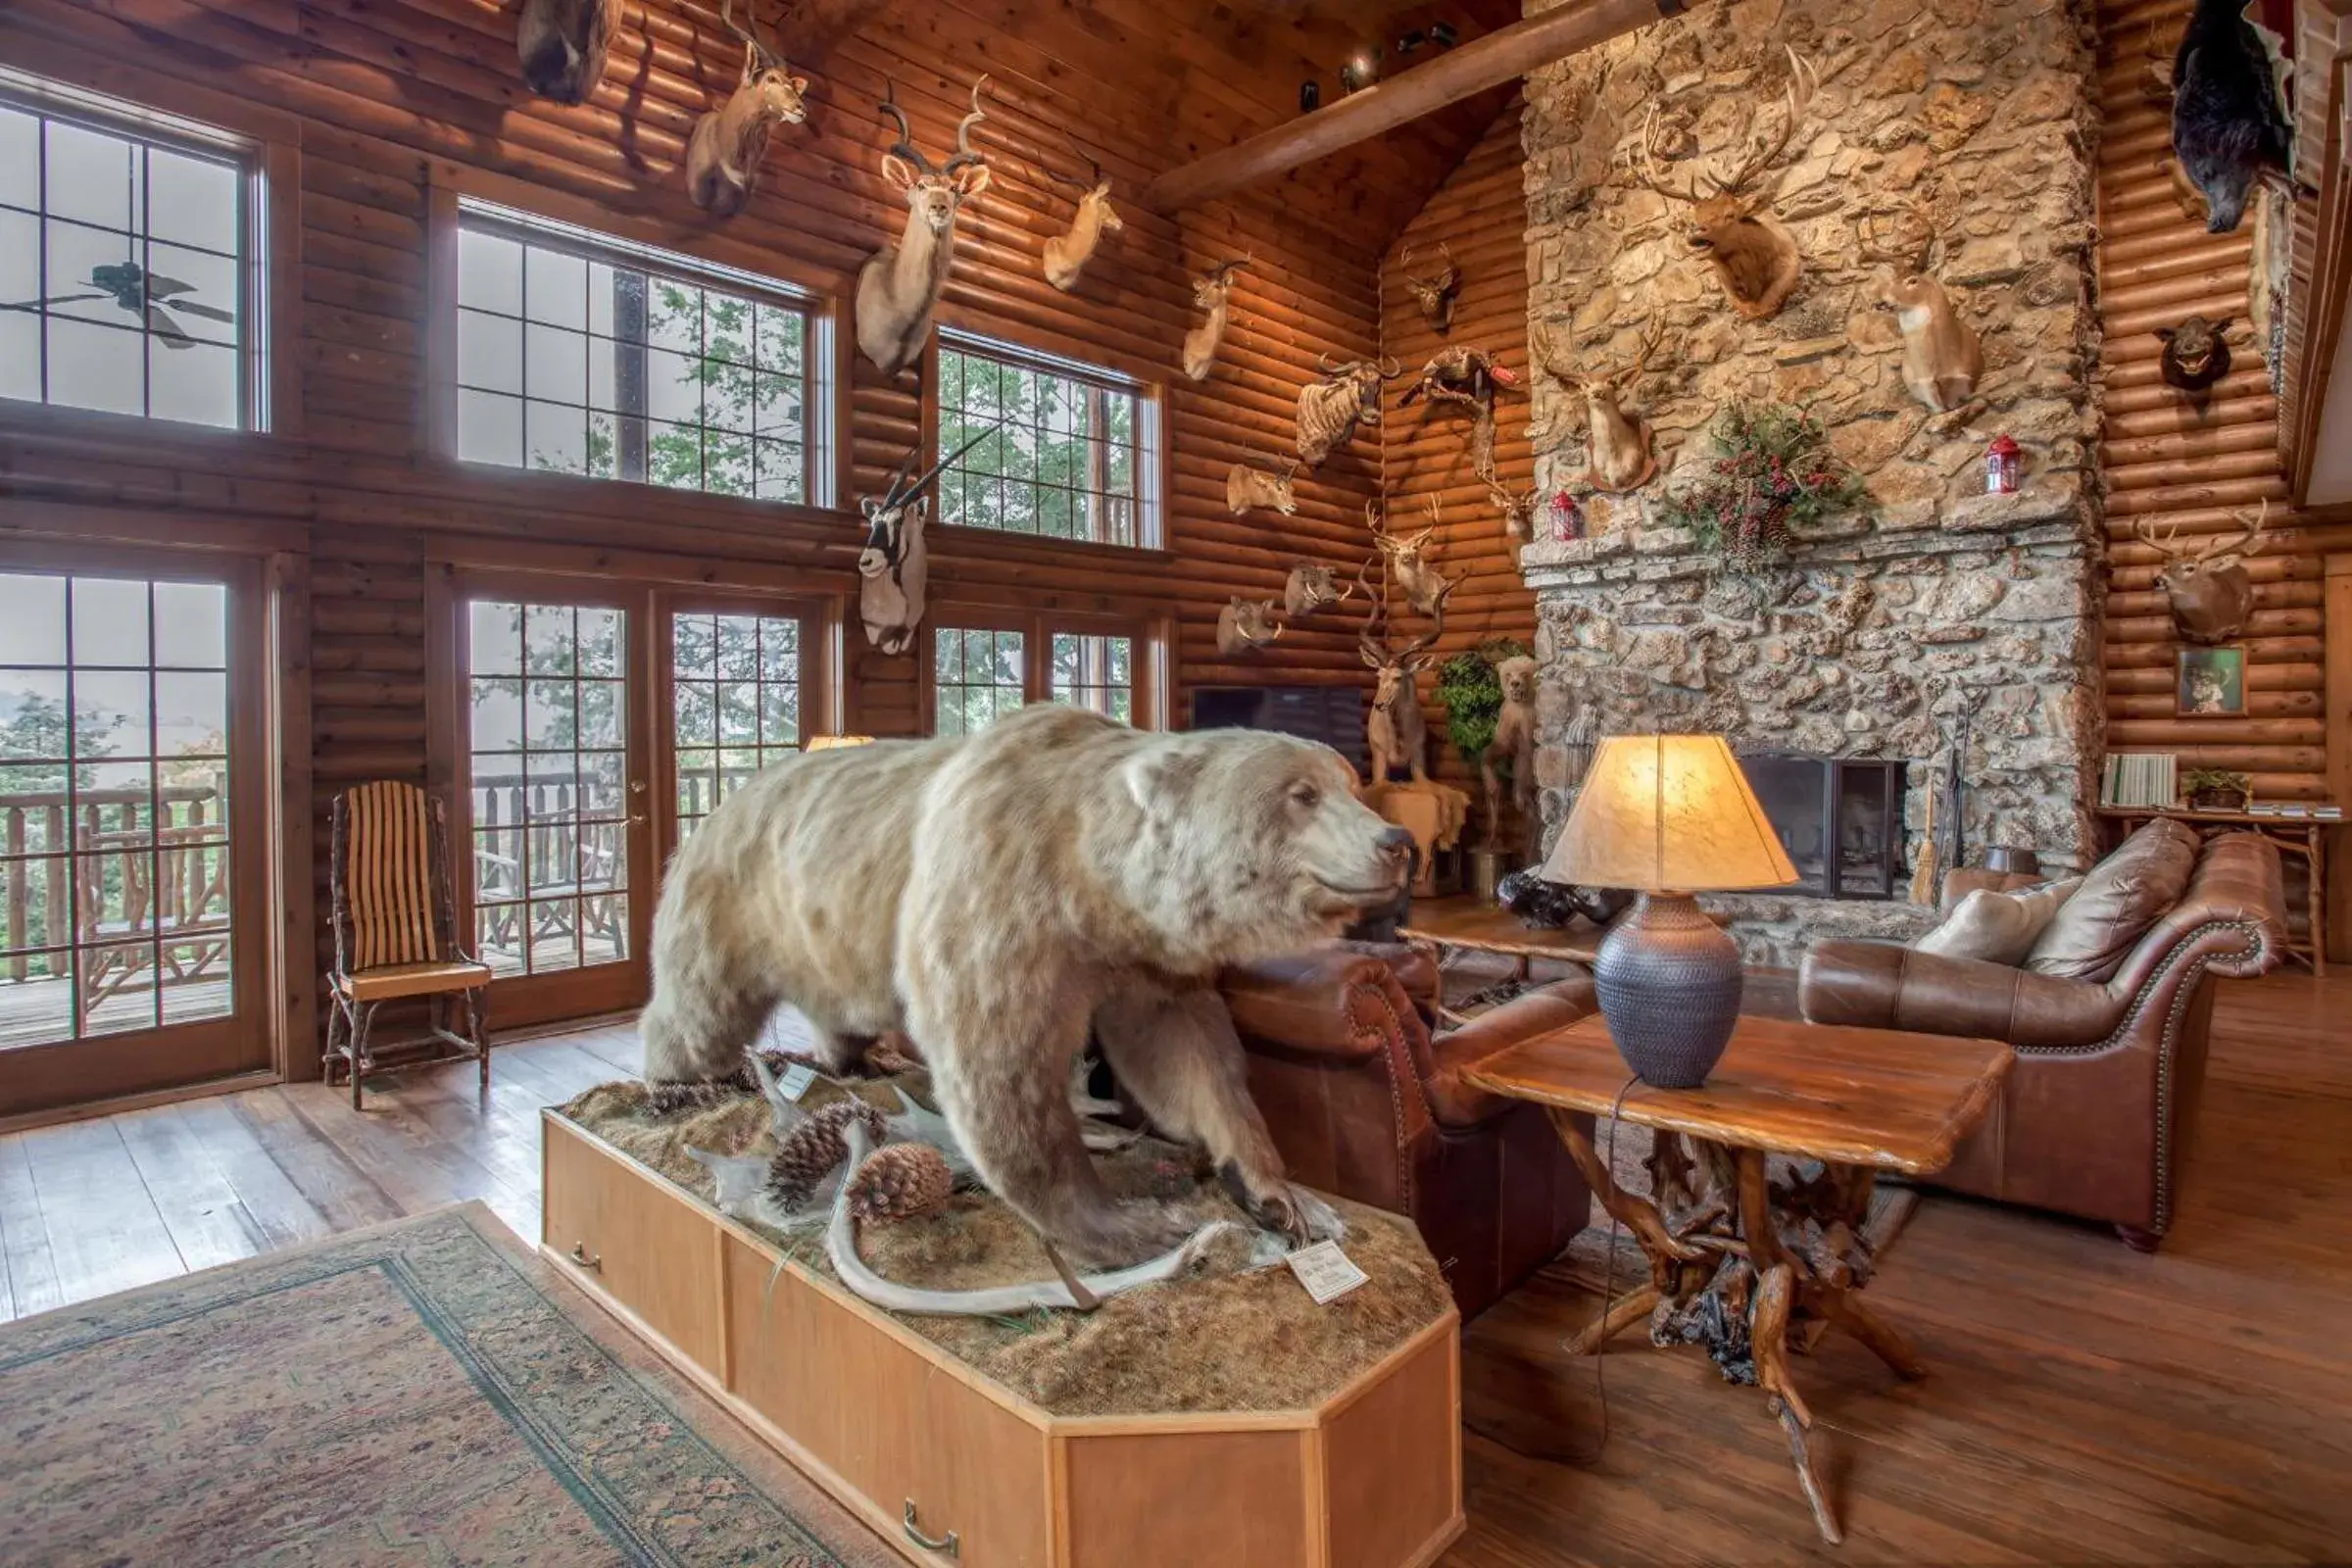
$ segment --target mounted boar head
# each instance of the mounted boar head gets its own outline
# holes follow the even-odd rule
[[[955,227],[962,203],[986,189],[991,177],[984,156],[970,147],[971,129],[987,118],[979,100],[990,78],[984,74],[971,86],[970,110],[958,123],[956,153],[936,168],[915,144],[906,114],[889,98],[879,106],[898,125],[899,137],[880,162],[884,179],[904,194],[908,214],[899,239],[869,258],[858,274],[856,302],[856,334],[859,348],[885,374],[894,375],[917,360],[929,336],[933,315],[953,262]]]
[[[1431,606],[1432,623],[1423,633],[1400,646],[1389,642],[1385,602],[1359,636],[1359,653],[1364,664],[1376,673],[1376,685],[1366,729],[1370,755],[1370,783],[1385,783],[1396,764],[1403,761],[1415,783],[1427,783],[1427,728],[1413,676],[1437,661],[1433,649],[1444,633],[1446,601],[1459,579],[1445,583]]]
[[[1351,440],[1359,425],[1377,425],[1381,418],[1381,384],[1401,374],[1401,365],[1392,357],[1376,361],[1335,362],[1327,352],[1318,358],[1320,377],[1303,385],[1298,399],[1296,439],[1298,456],[1309,467],[1319,467],[1336,449]]]
[[[2171,74],[2173,147],[2188,178],[2205,197],[2211,233],[2233,231],[2238,225],[2249,189],[2265,167],[2285,172],[2291,133],[2280,105],[2278,84],[2261,35],[2244,17],[2242,0],[2198,0],[2180,40]]]
[[[2191,551],[2177,545],[2178,521],[2160,538],[2145,516],[2134,517],[2134,529],[2139,538],[2167,558],[2155,580],[2166,595],[2176,628],[2186,641],[2207,646],[2230,642],[2242,635],[2253,611],[2253,583],[2244,563],[2264,547],[2267,519],[2267,499],[2256,514],[2232,513],[2242,531],[2233,536],[2218,536]]]
[[[739,84],[720,109],[705,113],[695,123],[689,145],[687,167],[689,194],[696,206],[717,218],[731,217],[746,205],[754,189],[773,124],[805,122],[807,77],[792,75],[783,56],[770,50],[758,34],[756,16],[747,11],[746,24],[738,27],[732,15],[733,0],[722,0],[721,22],[745,40],[745,57]]]
[[[1644,334],[1631,363],[1598,371],[1583,371],[1559,353],[1548,332],[1539,328],[1536,341],[1544,353],[1545,368],[1553,376],[1585,399],[1587,414],[1588,481],[1596,491],[1624,493],[1643,486],[1656,472],[1651,430],[1643,416],[1625,408],[1629,393],[1639,379],[1659,341],[1660,329],[1654,322]]]
[[[1229,469],[1227,481],[1227,499],[1230,514],[1239,516],[1253,509],[1269,509],[1286,515],[1295,514],[1297,508],[1294,492],[1294,480],[1298,466],[1293,460],[1280,475],[1237,462]]]
[[[1279,638],[1285,628],[1277,617],[1277,607],[1269,601],[1250,601],[1236,595],[1218,614],[1216,645],[1220,654],[1229,659],[1256,652]]]
[[[2158,327],[2154,333],[2167,344],[2160,360],[2160,375],[2165,382],[2191,395],[2202,395],[2230,372],[2233,362],[2225,336],[2234,318],[2209,321],[2201,316],[2190,316],[2177,327]]]
[[[1250,265],[1254,253],[1217,263],[1210,271],[1194,278],[1195,306],[1206,313],[1203,320],[1188,331],[1182,345],[1182,368],[1188,378],[1197,381],[1205,379],[1212,369],[1228,321],[1229,299],[1236,273]]]
[[[1946,293],[1930,271],[1935,243],[1922,219],[1909,239],[1881,240],[1875,220],[1866,218],[1857,236],[1860,256],[1889,266],[1879,308],[1894,312],[1903,346],[1902,378],[1909,392],[1932,412],[1940,415],[1965,410],[1985,368],[1979,334],[1960,319]]]
[[[1789,49],[1789,78],[1783,119],[1777,137],[1749,144],[1744,157],[1721,173],[1711,162],[1680,186],[1670,183],[1658,169],[1654,148],[1659,110],[1654,104],[1641,141],[1642,170],[1636,180],[1665,198],[1690,207],[1684,223],[1687,244],[1706,257],[1737,311],[1751,319],[1774,316],[1793,290],[1802,267],[1794,238],[1750,193],[1760,176],[1787,148],[1801,124],[1818,77],[1813,67]]]
[[[1447,245],[1441,241],[1440,250],[1446,264],[1438,271],[1423,275],[1412,271],[1413,245],[1407,244],[1399,260],[1400,272],[1426,322],[1442,336],[1449,332],[1456,296],[1460,287],[1461,274]]]
[[[927,545],[925,539],[929,490],[941,471],[995,432],[993,427],[975,435],[952,455],[942,458],[918,477],[912,476],[916,455],[910,452],[894,475],[884,497],[861,497],[858,504],[865,518],[866,538],[856,564],[860,580],[860,618],[870,644],[893,656],[909,647],[927,608]]]
[[[1092,177],[1082,181],[1047,167],[1046,172],[1054,181],[1079,189],[1072,224],[1064,233],[1047,238],[1043,251],[1043,272],[1050,285],[1064,293],[1074,288],[1103,236],[1123,232],[1123,221],[1110,204],[1111,183],[1100,163],[1089,156]]]
[[[1443,349],[1429,361],[1418,380],[1399,397],[1400,407],[1426,396],[1433,407],[1442,403],[1469,411],[1473,419],[1470,447],[1473,472],[1484,481],[1494,478],[1495,400],[1501,390],[1515,388],[1519,377],[1483,349],[1464,345]]]
[[[620,0],[523,0],[517,34],[517,47],[523,77],[534,94],[572,106],[584,101],[600,81],[605,70],[612,36],[618,29],[622,9]]]
[[[1353,585],[1343,586],[1338,583],[1333,567],[1327,564],[1298,563],[1291,568],[1285,587],[1284,609],[1287,619],[1295,620],[1337,606],[1352,595]]]

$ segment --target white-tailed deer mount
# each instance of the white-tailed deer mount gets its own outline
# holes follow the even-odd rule
[[[1585,399],[1587,417],[1588,481],[1595,491],[1615,494],[1637,490],[1653,478],[1656,468],[1651,428],[1643,417],[1626,407],[1629,398],[1659,341],[1660,329],[1654,322],[1643,336],[1631,362],[1599,371],[1583,371],[1561,355],[1548,332],[1539,328],[1536,340],[1549,373]]]
[[[1285,584],[1284,609],[1286,619],[1296,620],[1338,606],[1353,594],[1353,585],[1343,586],[1337,581],[1333,566],[1298,562],[1291,569]]]
[[[1269,601],[1250,601],[1236,595],[1219,612],[1216,633],[1216,645],[1220,655],[1229,659],[1238,658],[1259,651],[1279,638],[1285,628],[1277,616],[1277,607]]]
[[[858,504],[866,521],[866,541],[858,559],[860,620],[870,644],[893,656],[908,649],[927,609],[927,544],[925,538],[929,489],[941,471],[995,431],[993,427],[975,435],[955,453],[937,462],[918,478],[911,475],[917,456],[910,452],[894,475],[884,497],[861,497]]]
[[[1516,545],[1524,546],[1534,541],[1534,515],[1540,489],[1532,485],[1523,492],[1515,493],[1496,480],[1489,479],[1487,489],[1503,522],[1507,537]]]
[[[1294,460],[1278,474],[1242,463],[1232,464],[1227,476],[1227,501],[1230,513],[1238,517],[1254,509],[1272,510],[1286,515],[1295,514],[1297,508],[1294,492],[1294,481],[1298,464]]]
[[[954,259],[954,233],[961,204],[986,188],[991,177],[984,156],[970,147],[971,129],[986,118],[979,99],[990,78],[984,74],[971,86],[971,109],[958,124],[956,153],[936,168],[915,145],[906,114],[889,98],[879,107],[898,123],[900,135],[881,161],[884,179],[904,193],[909,211],[899,239],[870,257],[858,273],[856,301],[856,336],[860,351],[889,376],[916,362],[929,335],[934,313]]]
[[[1637,181],[1666,198],[1690,206],[1684,224],[1687,244],[1706,257],[1736,310],[1751,319],[1774,316],[1795,288],[1802,265],[1794,238],[1751,192],[1764,172],[1781,157],[1799,128],[1817,81],[1815,70],[1790,48],[1790,69],[1783,121],[1776,137],[1750,142],[1740,160],[1720,172],[1712,161],[1680,186],[1669,183],[1657,166],[1654,145],[1659,110],[1654,104],[1642,133]]]
[[[1975,411],[1975,389],[1985,368],[1980,336],[1958,315],[1943,288],[1930,272],[1936,244],[1922,221],[1911,235],[1881,239],[1875,220],[1865,218],[1858,234],[1859,253],[1864,259],[1886,264],[1889,270],[1880,306],[1894,313],[1902,343],[1901,378],[1912,395],[1936,416],[1963,416]],[[1937,420],[1941,427],[1959,419]]]
[[[1480,757],[1481,781],[1488,808],[1490,847],[1499,847],[1501,792],[1496,763],[1508,764],[1510,799],[1524,827],[1533,827],[1538,817],[1535,759],[1538,668],[1535,659],[1522,655],[1504,659],[1494,665],[1503,696],[1492,741]]]
[[[1392,357],[1376,361],[1335,362],[1327,352],[1318,358],[1320,377],[1303,385],[1298,399],[1296,441],[1298,458],[1310,467],[1319,467],[1336,449],[1348,443],[1361,425],[1378,426],[1381,416],[1381,386],[1401,374],[1401,365]]]
[[[1359,656],[1377,677],[1367,726],[1371,784],[1384,784],[1398,761],[1406,764],[1414,783],[1427,783],[1427,728],[1415,682],[1415,675],[1437,660],[1433,649],[1444,633],[1446,600],[1456,583],[1446,581],[1432,607],[1432,624],[1419,636],[1398,647],[1388,640],[1385,602],[1375,608],[1373,618],[1359,635]]]
[[[1045,171],[1054,181],[1079,189],[1072,225],[1064,233],[1047,238],[1043,252],[1043,272],[1049,284],[1060,292],[1073,290],[1103,236],[1123,232],[1123,221],[1110,203],[1111,182],[1099,162],[1089,156],[1092,178],[1083,180],[1068,176],[1049,167]]]
[[[1437,271],[1425,274],[1416,273],[1412,268],[1414,246],[1407,243],[1399,259],[1399,270],[1426,322],[1442,337],[1450,332],[1454,307],[1461,280],[1460,270],[1447,245],[1441,241],[1440,250],[1445,265]]]
[[[1517,386],[1517,375],[1482,349],[1464,345],[1446,348],[1432,358],[1418,379],[1399,398],[1400,407],[1426,396],[1433,407],[1444,404],[1468,410],[1473,420],[1470,448],[1473,472],[1484,481],[1495,478],[1494,445],[1496,437],[1495,401],[1500,391]]]
[[[2143,541],[2167,558],[2155,580],[2166,596],[2176,629],[2188,642],[2209,646],[2230,642],[2242,635],[2253,612],[2253,584],[2245,563],[2265,546],[2267,518],[2267,499],[2256,514],[2232,513],[2242,531],[2233,536],[2217,536],[2192,550],[2179,546],[2177,521],[2162,537],[2156,534],[2145,516],[2134,518],[2134,530]]]
[[[523,77],[534,94],[573,106],[586,100],[605,73],[612,35],[617,30],[622,12],[621,0],[523,0],[517,33],[517,49]]]
[[[1203,319],[1188,331],[1182,346],[1181,368],[1188,378],[1197,381],[1204,380],[1213,368],[1229,319],[1229,299],[1237,272],[1250,265],[1253,257],[1250,254],[1216,264],[1209,271],[1195,278],[1195,307],[1206,313]]]
[[[1432,543],[1439,521],[1439,502],[1434,494],[1428,498],[1431,525],[1406,538],[1382,531],[1376,533],[1376,544],[1386,560],[1387,569],[1403,592],[1407,606],[1420,614],[1435,614],[1453,585],[1439,574]]]
[[[746,24],[738,27],[732,16],[733,0],[722,0],[721,22],[745,40],[745,58],[739,85],[718,110],[707,112],[695,122],[688,149],[687,170],[689,195],[697,207],[722,220],[741,211],[754,191],[772,127],[780,122],[805,122],[807,78],[790,74],[786,60],[760,39],[756,15],[747,7]]]

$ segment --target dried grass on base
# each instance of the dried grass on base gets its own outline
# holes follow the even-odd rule
[[[1217,1242],[1186,1277],[1115,1297],[1092,1314],[1044,1310],[1008,1319],[894,1314],[902,1324],[1047,1410],[1069,1415],[1303,1408],[1314,1405],[1439,1317],[1451,1303],[1441,1274],[1409,1220],[1341,1200],[1350,1230],[1344,1247],[1370,1281],[1330,1306],[1316,1306],[1285,1266],[1248,1270],[1249,1241],[1239,1234]],[[940,1289],[965,1289],[1054,1277],[1052,1266],[1029,1227],[990,1195],[958,1194],[943,1210],[919,1218],[860,1226],[860,1255],[885,1278]],[[713,1195],[710,1177],[685,1149],[745,1155],[772,1152],[767,1105],[752,1096],[667,1117],[656,1115],[640,1083],[620,1082],[589,1090],[562,1109],[591,1132],[707,1201]],[[1120,1196],[1153,1195],[1181,1203],[1200,1218],[1247,1219],[1186,1151],[1148,1138],[1127,1151],[1096,1157],[1106,1184]],[[927,1083],[919,1072],[858,1084],[858,1093],[890,1113],[902,1110],[901,1090],[928,1104]],[[775,1237],[797,1262],[831,1280],[819,1239]],[[846,1091],[820,1081],[802,1102],[815,1109]]]

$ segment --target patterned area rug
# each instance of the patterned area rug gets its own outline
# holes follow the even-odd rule
[[[876,1568],[899,1559],[540,1261],[481,1204],[469,1203],[0,1326],[0,1508],[11,1567],[275,1568],[281,1565],[638,1565]]]

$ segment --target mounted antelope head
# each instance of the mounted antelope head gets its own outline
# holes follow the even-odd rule
[[[1660,329],[1654,321],[1644,334],[1631,363],[1595,372],[1582,371],[1560,355],[1548,332],[1539,328],[1537,338],[1549,373],[1585,399],[1587,414],[1588,482],[1597,491],[1620,494],[1641,488],[1656,473],[1651,428],[1642,416],[1624,406],[1659,341]]]
[[[1669,183],[1658,169],[1654,147],[1659,109],[1654,104],[1642,135],[1640,183],[1670,200],[1690,206],[1685,224],[1687,244],[1706,257],[1737,311],[1751,319],[1774,316],[1794,289],[1802,266],[1790,232],[1750,194],[1759,177],[1786,150],[1800,125],[1818,79],[1814,69],[1790,48],[1790,74],[1783,121],[1777,137],[1750,143],[1742,159],[1722,172],[1712,161],[1680,187]]]
[[[1343,586],[1337,581],[1333,567],[1327,564],[1298,563],[1292,567],[1285,585],[1284,609],[1287,619],[1295,620],[1337,606],[1352,596],[1354,585]]]
[[[2167,344],[2160,359],[2160,376],[2166,383],[2200,398],[2231,370],[2232,358],[2225,337],[2234,318],[2226,317],[2212,322],[2200,316],[2189,316],[2177,327],[2157,327],[2154,334]]]
[[[1378,425],[1381,416],[1381,384],[1401,375],[1401,365],[1392,357],[1376,361],[1335,362],[1327,352],[1317,360],[1321,376],[1303,385],[1298,399],[1296,440],[1298,457],[1310,467],[1319,467],[1337,448],[1352,439],[1359,425]]]
[[[1959,318],[1945,291],[1929,270],[1936,245],[1923,219],[1908,241],[1898,234],[1894,243],[1880,238],[1875,218],[1865,217],[1858,232],[1858,251],[1864,259],[1887,265],[1889,270],[1879,307],[1894,313],[1903,347],[1901,373],[1905,385],[1914,397],[1936,415],[1950,415],[1969,410],[1985,366],[1979,334]]]
[[[1229,298],[1237,272],[1251,264],[1253,252],[1239,259],[1223,261],[1195,279],[1195,307],[1207,313],[1202,321],[1188,331],[1182,346],[1182,368],[1187,377],[1197,382],[1205,379],[1212,369],[1227,326]]]
[[[1376,534],[1376,544],[1387,560],[1387,568],[1403,592],[1408,606],[1420,614],[1433,614],[1451,585],[1438,573],[1431,544],[1439,522],[1439,504],[1436,495],[1428,497],[1431,519],[1430,526],[1404,539],[1384,531]]]
[[[1372,620],[1359,635],[1359,653],[1364,664],[1375,672],[1376,684],[1367,725],[1371,784],[1385,783],[1397,762],[1405,763],[1415,783],[1427,783],[1427,731],[1414,677],[1437,660],[1433,649],[1444,633],[1446,601],[1459,579],[1443,584],[1431,607],[1432,623],[1423,633],[1398,647],[1388,640],[1385,603],[1376,608]]]
[[[1100,163],[1089,156],[1092,179],[1078,180],[1048,167],[1045,172],[1054,181],[1079,189],[1072,225],[1064,233],[1047,238],[1043,253],[1043,272],[1050,285],[1063,293],[1073,289],[1103,236],[1123,232],[1123,221],[1109,203],[1111,183]]]
[[[938,461],[918,478],[911,475],[917,456],[910,452],[894,474],[885,496],[860,498],[859,506],[865,519],[866,538],[858,560],[861,621],[870,644],[893,656],[908,648],[927,609],[927,545],[925,539],[929,489],[942,470],[995,432],[993,428],[979,432],[953,454]]]
[[[2244,563],[2264,548],[2267,519],[2267,499],[2256,514],[2231,513],[2242,531],[2233,536],[2218,536],[2191,551],[2177,544],[2178,521],[2160,538],[2145,516],[2134,517],[2134,532],[2167,559],[2155,580],[2166,596],[2176,628],[2186,641],[2208,646],[2230,642],[2241,636],[2253,611],[2253,584]]]
[[[1534,513],[1540,492],[1538,487],[1532,486],[1523,492],[1515,493],[1496,480],[1489,479],[1487,489],[1503,520],[1507,536],[1515,545],[1525,546],[1534,540]]]
[[[1399,260],[1399,268],[1405,282],[1427,323],[1442,336],[1449,333],[1454,305],[1462,277],[1447,244],[1441,242],[1440,250],[1446,264],[1440,270],[1424,275],[1412,271],[1413,245],[1407,244]]]
[[[1484,481],[1494,478],[1495,400],[1499,391],[1516,387],[1518,376],[1483,349],[1464,345],[1446,348],[1433,357],[1418,379],[1399,398],[1400,407],[1426,396],[1433,406],[1442,403],[1469,410],[1473,418],[1470,448],[1474,473]]]
[[[705,113],[695,123],[687,152],[688,192],[697,207],[718,218],[732,217],[746,205],[754,189],[773,124],[805,122],[807,77],[792,75],[783,56],[770,50],[759,36],[756,16],[747,10],[746,25],[737,26],[732,16],[733,0],[722,0],[721,22],[745,40],[745,57],[739,84],[720,109]]]
[[[1273,510],[1285,515],[1295,514],[1297,508],[1294,492],[1294,480],[1298,464],[1292,460],[1280,475],[1241,463],[1236,463],[1229,469],[1227,481],[1227,500],[1230,513],[1238,517],[1254,509]]]
[[[1229,659],[1256,652],[1277,640],[1285,628],[1276,615],[1277,607],[1268,601],[1250,601],[1236,595],[1220,612],[1217,624],[1216,645],[1220,654]]]
[[[583,103],[599,82],[605,71],[611,39],[621,20],[622,0],[523,0],[517,33],[517,47],[523,77],[533,93],[567,105]]]
[[[929,335],[933,315],[954,259],[954,229],[962,203],[986,189],[991,176],[984,156],[970,147],[971,129],[986,118],[979,99],[990,78],[984,74],[971,87],[971,111],[958,122],[956,153],[936,168],[915,145],[906,117],[895,102],[886,98],[880,109],[898,122],[900,136],[881,161],[884,179],[904,193],[909,213],[900,238],[868,259],[859,272],[856,298],[856,334],[859,349],[887,374],[894,375],[917,360]]]

